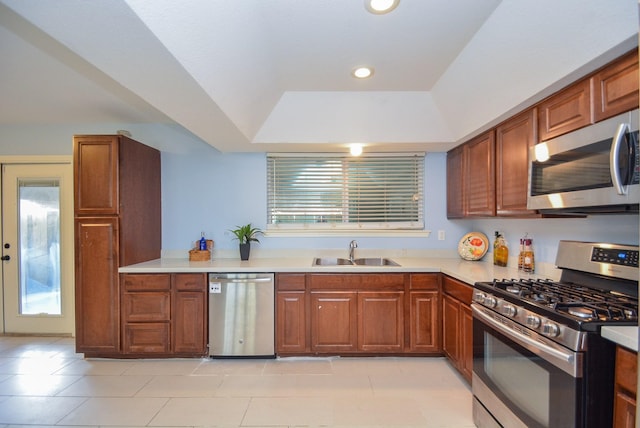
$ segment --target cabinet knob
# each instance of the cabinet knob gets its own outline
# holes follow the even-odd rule
[[[9,255],[5,255],[1,257],[0,256],[0,260],[7,261],[11,260],[10,259],[10,256]]]

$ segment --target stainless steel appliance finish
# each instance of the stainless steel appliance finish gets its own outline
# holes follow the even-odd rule
[[[506,279],[475,283],[472,303],[474,360],[472,389],[474,396],[473,404],[478,426],[487,426],[487,414],[503,426],[552,427],[558,426],[585,427],[611,426],[615,345],[599,335],[600,328],[605,325],[638,325],[638,246],[568,241],[561,241],[555,264],[563,270],[559,281],[526,279]]]
[[[210,273],[209,278],[209,354],[213,357],[275,357],[274,334],[275,330],[274,319],[274,273],[228,273],[222,274]]]
[[[638,110],[634,110],[536,145],[530,149],[528,209],[545,211],[549,210],[571,212],[638,212],[640,200],[640,157],[638,145]]]

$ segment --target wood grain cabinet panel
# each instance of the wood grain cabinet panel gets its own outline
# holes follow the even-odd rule
[[[636,49],[634,51],[596,73],[592,78],[593,85],[594,113],[594,120],[597,122],[627,111],[635,109],[639,107],[639,74],[638,53]]]
[[[458,218],[463,218],[465,215],[465,179],[466,179],[464,163],[464,146],[460,146],[451,150],[447,154],[446,169],[447,185],[447,218],[453,219]]]
[[[171,275],[172,289],[172,315],[171,324],[172,354],[176,356],[202,356],[207,354],[208,330],[208,286],[207,274],[201,273],[176,273]]]
[[[465,153],[464,167],[465,165],[464,180],[465,216],[470,217],[474,217],[495,216],[496,212],[495,195],[495,134],[493,130],[475,138],[464,146]]]
[[[309,324],[307,313],[306,274],[302,273],[278,273],[275,278],[276,286],[276,353],[280,355],[293,354],[301,354],[308,353],[310,350],[308,339]]]
[[[159,258],[161,243],[161,192],[160,188],[161,166],[159,151],[122,135],[77,135],[73,137],[75,241],[76,272],[75,281],[76,307],[76,350],[88,357],[118,357],[132,341],[122,341],[121,287],[118,267]],[[154,311],[153,304],[143,310],[140,301],[125,300],[127,305],[134,304],[134,308],[128,306],[127,310]]]
[[[125,293],[122,300],[123,322],[158,321],[170,321],[170,305],[171,297],[169,292],[155,291],[147,292],[133,292]]]
[[[473,322],[471,308],[472,287],[460,281],[444,275],[443,280],[443,351],[453,365],[470,384],[472,377],[473,349]]]
[[[377,292],[366,291],[358,293],[358,350],[365,352],[394,352],[401,353],[404,349],[404,292]]]
[[[541,142],[586,126],[592,123],[591,84],[589,78],[578,82],[545,100],[540,103],[537,108],[538,112],[539,138]]]
[[[170,349],[170,344],[168,340],[170,327],[168,322],[156,322],[152,323],[128,323],[124,325],[124,337],[123,350],[125,354],[150,355],[163,355],[169,353]]]
[[[440,342],[439,303],[439,292],[435,291],[410,291],[410,352],[439,353],[441,348]]]
[[[614,428],[632,428],[636,427],[637,390],[637,378],[638,374],[637,370],[638,358],[637,353],[620,346],[616,347],[616,360],[614,398],[614,419],[613,424]]]
[[[357,329],[358,317],[357,292],[341,291],[324,291],[320,292],[312,291],[310,295],[311,335],[311,350],[318,353],[329,352],[347,353],[357,351]]]
[[[75,282],[76,351],[82,353],[112,355],[120,352],[120,299],[118,279],[118,232],[119,220],[115,217],[83,217],[75,220],[75,238],[76,242],[75,261]]]
[[[535,109],[530,110],[503,123],[496,128],[496,215],[501,216],[520,216],[535,215],[536,211],[527,210],[529,151],[536,142]]]

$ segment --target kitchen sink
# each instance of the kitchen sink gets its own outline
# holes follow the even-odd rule
[[[352,266],[353,264],[349,259],[341,258],[314,258],[313,265],[316,266],[336,266],[343,265]]]
[[[379,258],[359,258],[352,261],[348,259],[344,258],[314,258],[313,263],[314,266],[401,266],[393,260],[386,258]]]
[[[354,260],[354,265],[365,266],[401,266],[396,262],[387,258],[359,258]]]

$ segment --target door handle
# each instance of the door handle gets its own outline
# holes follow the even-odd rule
[[[1,257],[0,256],[0,260],[6,261],[10,260],[10,256],[9,255],[5,255]]]

